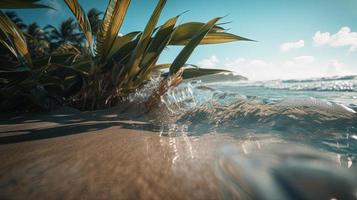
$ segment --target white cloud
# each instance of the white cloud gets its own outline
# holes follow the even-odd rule
[[[322,33],[319,31],[317,32],[316,32],[313,38],[314,43],[317,45],[325,45],[330,43],[330,40],[331,36],[329,32]]]
[[[285,52],[289,51],[293,49],[297,49],[301,48],[305,46],[305,44],[304,40],[300,40],[296,42],[290,42],[284,43],[280,46],[280,50],[284,52]]]
[[[299,63],[300,64],[310,64],[314,62],[315,61],[315,57],[313,56],[301,56],[293,58],[294,61]]]
[[[338,60],[335,59],[330,61],[326,72],[328,73],[326,74],[335,75],[344,75],[349,74],[343,69],[344,67],[344,63],[343,63]]]
[[[211,56],[210,58],[204,59],[198,62],[198,66],[204,66],[206,68],[212,68],[216,66],[220,61],[218,59],[215,55]]]
[[[208,68],[221,68],[226,69],[247,77],[251,80],[262,80],[285,79],[302,79],[307,78],[351,74],[357,70],[350,69],[338,60],[332,60],[328,62],[321,61],[317,60],[314,56],[309,56],[304,56],[294,57],[284,61],[280,61],[271,62],[266,60],[260,59],[249,59],[245,58],[229,59],[221,59],[216,56],[212,56],[197,63],[199,67]]]
[[[350,47],[350,51],[353,51],[357,49],[357,32],[352,32],[350,28],[348,27],[342,27],[337,33],[333,34],[332,34],[328,32],[321,33],[320,31],[316,32],[313,38],[314,43],[319,46],[324,45],[328,45],[334,47],[341,47],[345,46],[346,47]]]
[[[288,60],[282,64],[286,67],[294,68],[300,68],[305,66],[311,66],[315,61],[315,57],[311,56],[299,56]]]

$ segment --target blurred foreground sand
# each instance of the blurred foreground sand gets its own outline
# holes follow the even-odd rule
[[[151,125],[144,122],[131,121],[120,117],[113,111],[99,111],[90,113],[59,112],[50,114],[21,116],[2,116],[0,128],[0,199],[215,199],[219,198],[219,192],[213,168],[215,162],[214,155],[215,147],[220,144],[233,141],[227,136],[217,140],[216,136],[210,135],[203,136],[199,140],[192,137],[160,137],[158,132],[149,131]]]

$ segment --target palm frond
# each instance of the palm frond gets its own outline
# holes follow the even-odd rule
[[[182,50],[176,58],[172,64],[170,68],[170,75],[175,74],[180,70],[180,68],[184,66],[188,59],[191,55],[196,47],[200,44],[203,39],[214,26],[221,18],[218,17],[211,20],[205,24]]]
[[[154,31],[159,18],[167,0],[159,0],[159,1],[149,20],[141,37],[138,44],[134,50],[134,51],[128,65],[127,66],[125,71],[129,71],[130,76],[132,76],[138,73],[140,69],[140,64],[143,58],[148,45],[150,41],[152,35]]]
[[[16,57],[17,57],[17,53],[13,46],[14,46],[11,42],[10,38],[9,38],[8,34],[7,34],[0,29],[0,43],[5,47]]]
[[[16,50],[17,54],[16,56],[19,60],[21,62],[25,61],[25,62],[31,66],[32,64],[30,53],[27,47],[27,45],[25,37],[22,32],[1,10],[0,13],[0,29],[3,33],[2,36],[6,36],[9,40],[3,40],[6,38],[0,38],[4,41],[11,42],[6,44],[11,45],[13,49]]]
[[[215,44],[227,43],[231,42],[240,41],[255,41],[253,40],[239,36],[234,34],[223,32],[214,32],[212,33],[208,33],[202,40],[200,44],[200,45]],[[170,45],[186,45],[189,43],[190,39],[186,39],[184,40],[179,40],[171,41]]]
[[[206,23],[196,22],[189,22],[180,25],[176,27],[175,33],[173,34],[172,39],[170,42],[170,45],[174,45],[179,42],[182,41],[186,41],[191,39],[205,24]],[[222,27],[217,25],[215,25],[210,32],[220,32],[226,30]]]
[[[154,65],[154,64],[159,58],[163,51],[167,46],[169,42],[174,31],[174,28],[176,24],[179,17],[180,16],[176,16],[166,21],[159,29],[156,34],[152,39],[145,53],[143,60],[141,61],[140,68],[140,73],[141,78],[145,78],[151,70],[151,69]]]
[[[75,16],[79,25],[83,32],[89,44],[90,49],[92,49],[93,38],[92,33],[91,26],[87,15],[83,9],[80,5],[77,0],[65,0],[66,3],[72,12]]]
[[[98,33],[97,38],[97,49],[98,57],[99,57],[101,61],[105,61],[114,44],[119,32],[127,12],[128,8],[130,4],[131,0],[110,0],[109,4],[105,13],[104,19]]]
[[[186,69],[185,69],[182,75],[182,78],[185,79],[197,78],[198,77],[210,75],[222,73],[227,73],[231,71],[219,69],[213,69],[195,68],[188,68]]]
[[[196,22],[190,22],[181,25],[177,27],[174,33],[170,42],[170,45],[187,45],[193,36],[205,25],[204,23]],[[253,40],[229,33],[224,32],[225,30],[223,27],[215,25],[209,32],[202,40],[200,44],[212,44],[225,43],[237,41],[253,41]]]
[[[131,41],[138,36],[141,32],[137,31],[126,34],[127,35],[122,36],[117,36],[111,49],[111,50],[108,55],[108,58],[111,58],[118,50]]]

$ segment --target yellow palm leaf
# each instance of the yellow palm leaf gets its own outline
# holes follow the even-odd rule
[[[9,46],[11,42],[11,44],[12,48],[16,51],[18,55],[16,57],[21,61],[25,60],[24,61],[32,67],[32,63],[30,54],[28,49],[27,46],[26,40],[22,32],[4,13],[0,11],[0,28],[3,32],[3,36],[7,37],[10,43],[7,43]]]

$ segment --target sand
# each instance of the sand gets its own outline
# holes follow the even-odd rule
[[[1,116],[0,131],[0,199],[216,199],[222,196],[219,191],[219,183],[215,175],[214,167],[216,161],[215,152],[218,146],[234,141],[227,136],[221,136],[217,140],[217,136],[208,134],[199,138],[189,137],[160,137],[159,132],[151,131],[154,127],[144,120],[134,120],[118,115],[116,110],[82,113],[71,110],[62,110],[55,113],[19,116],[15,114]]]

